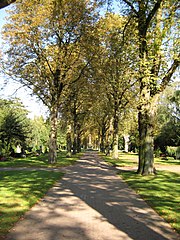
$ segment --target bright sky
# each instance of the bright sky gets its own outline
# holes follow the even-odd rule
[[[5,77],[0,74],[0,97],[3,98],[13,98],[17,97],[18,98],[22,101],[24,105],[28,110],[30,112],[29,115],[30,118],[34,118],[34,116],[39,116],[43,115],[44,117],[47,116],[47,110],[45,106],[40,102],[39,103],[37,99],[35,96],[33,97],[30,96],[30,90],[22,88],[20,84],[16,83],[10,83],[6,86],[4,86],[4,83]],[[2,27],[5,23],[6,22],[5,17],[7,15],[6,11],[8,8],[9,7],[1,9],[0,10],[0,33],[2,28]],[[0,34],[0,47],[2,43],[1,33]]]

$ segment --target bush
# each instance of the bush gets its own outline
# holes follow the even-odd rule
[[[168,156],[173,157],[175,159],[180,159],[180,146],[178,147],[167,146],[167,152]]]
[[[156,148],[158,149],[154,150],[154,153],[155,157],[160,157],[162,154],[162,150],[161,152],[160,148]]]

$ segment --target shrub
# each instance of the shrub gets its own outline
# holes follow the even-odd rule
[[[178,147],[167,146],[167,150],[168,156],[173,157],[175,158],[173,159],[180,159],[180,146]]]

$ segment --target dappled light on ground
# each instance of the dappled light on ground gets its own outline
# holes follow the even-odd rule
[[[122,240],[127,239],[140,240],[144,240],[144,236],[148,236],[148,239],[161,240],[177,239],[176,235],[166,222],[164,222],[142,199],[137,196],[135,192],[129,189],[127,185],[116,176],[114,170],[99,159],[96,153],[90,151],[74,166],[67,168],[67,172],[63,179],[50,190],[47,196],[26,215],[24,220],[15,227],[8,236],[8,240],[18,239],[19,240],[30,240],[34,239],[43,240],[67,240],[71,239],[86,240],[92,240],[96,239],[101,240]]]

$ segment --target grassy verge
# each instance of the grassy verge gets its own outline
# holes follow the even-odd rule
[[[132,166],[133,167],[137,167],[138,165],[138,155],[134,153],[120,153],[119,155],[119,159],[112,159],[110,156],[106,156],[102,155],[105,160],[115,166],[124,167],[128,167]],[[155,164],[166,165],[180,165],[180,161],[175,159],[171,157],[166,158],[168,159],[164,159],[160,157],[154,159],[155,163]]]
[[[180,198],[179,179],[179,175],[175,173],[162,171],[158,171],[158,174],[155,176],[140,176],[133,172],[120,172],[119,175],[138,193],[154,210],[168,222],[169,222],[176,231],[180,233],[180,213],[179,208]]]
[[[180,160],[177,160],[172,157],[168,157],[165,159],[162,157],[158,157],[160,158],[155,158],[155,160],[154,158],[155,164],[168,165],[180,165]]]
[[[127,166],[127,167],[131,166],[134,167],[132,166],[137,166],[138,162],[138,155],[136,154],[128,154],[123,153],[119,154],[119,159],[113,159],[109,156],[106,156],[102,155],[103,159],[107,162],[113,165],[114,166],[124,167]]]
[[[5,238],[4,237],[10,229],[11,229],[15,222],[17,222],[23,214],[33,206],[39,199],[43,197],[51,186],[64,175],[60,172],[46,171],[42,171],[38,170],[28,171],[24,170],[20,171],[15,170],[13,171],[1,171],[0,174],[0,240]],[[48,154],[43,154],[39,156],[29,156],[25,158],[20,158],[9,160],[11,161],[0,162],[0,167],[38,167],[36,168],[43,167],[47,168],[54,167],[61,167],[71,165],[75,163],[79,158],[81,154],[76,154],[71,157],[67,158],[66,156],[66,152],[59,152],[57,159],[57,163],[52,165],[48,163]]]
[[[180,234],[180,205],[179,207],[180,199],[179,176],[179,174],[177,173],[162,171],[158,171],[158,174],[154,176],[141,176],[137,174],[133,171],[119,171],[119,176],[121,176],[129,185],[132,188],[162,217]],[[122,154],[118,160],[111,159],[110,157],[105,157],[105,160],[111,164],[118,166],[137,166],[137,157],[130,154]],[[161,164],[161,159],[158,159],[158,164]],[[167,161],[167,166],[169,163]]]
[[[58,172],[46,171],[2,171],[0,174],[0,239],[2,239],[7,233],[9,229],[13,226],[15,222],[17,222],[24,213],[36,203],[39,199],[43,197],[50,187],[58,180],[62,177],[63,173]]]
[[[72,155],[72,157],[66,157],[66,152],[59,152],[57,156],[57,163],[53,164],[53,165],[48,163],[48,156],[47,154],[43,154],[39,156],[28,156],[25,158],[15,158],[7,161],[1,162],[0,163],[0,167],[58,167],[67,166],[73,164],[78,159],[81,154]]]

